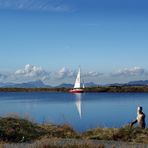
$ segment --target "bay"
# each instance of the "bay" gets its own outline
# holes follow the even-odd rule
[[[148,114],[148,93],[89,93],[77,94],[53,92],[12,92],[0,92],[0,116],[7,116],[16,115],[28,118],[33,121],[39,123],[67,124],[68,124],[78,131],[83,131],[87,130],[91,128],[100,127],[121,127],[129,123],[136,118],[136,110],[137,106],[142,106],[143,110],[146,115]],[[146,121],[148,124],[148,120],[146,117]]]

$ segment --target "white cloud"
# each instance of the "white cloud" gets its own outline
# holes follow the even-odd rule
[[[40,79],[44,81],[49,80],[50,78],[50,74],[51,73],[47,72],[40,67],[35,66],[28,64],[22,69],[18,69],[12,77],[14,78],[12,79],[23,80],[33,80]]]
[[[77,73],[77,71],[75,70],[71,70],[67,68],[64,67],[62,68],[58,71],[54,73],[54,78],[56,79],[60,79],[71,78],[76,77]],[[81,75],[83,77],[97,77],[103,75],[103,73],[95,72],[96,71],[91,71],[89,72],[82,72]]]
[[[69,82],[73,81],[76,77],[78,70],[72,70],[68,68],[64,67],[58,70],[59,71],[54,71],[50,72],[46,71],[41,67],[29,64],[28,64],[12,73],[8,73],[5,75],[0,74],[0,81],[15,82],[25,82],[39,80],[39,79],[45,82],[46,83],[55,82],[53,83]],[[88,78],[92,78],[92,79],[102,75],[104,74],[97,72],[94,71],[84,72],[82,70],[81,75],[83,78],[84,76],[86,80]]]
[[[120,70],[114,73],[112,73],[112,76],[126,76],[124,77],[129,76],[141,76],[146,74],[147,73],[145,69],[138,67],[135,67],[131,68],[127,69],[129,68],[127,68]]]
[[[89,71],[91,72],[82,73],[82,76],[89,77],[95,77],[102,76],[104,74],[102,73],[97,72],[93,71]]]
[[[78,70],[78,69],[75,70],[64,67],[56,71],[49,72],[45,70],[41,67],[33,65],[28,64],[12,73],[0,73],[0,81],[3,82],[16,82],[14,83],[21,82],[25,82],[39,80],[39,79],[45,82],[46,83],[51,84],[70,83],[74,81],[76,77]],[[147,79],[148,73],[148,71],[145,69],[138,67],[134,67],[132,68],[128,68],[122,69],[109,75],[105,75],[102,73],[95,71],[83,71],[82,69],[81,74],[83,80],[83,77],[85,81],[90,81],[94,82],[100,80],[104,80],[105,78],[105,83],[109,83],[109,80],[113,80],[115,83],[118,79],[120,81],[122,77],[122,79],[124,82],[126,77],[128,80],[143,79]],[[114,78],[112,77],[113,75],[114,77]]]
[[[50,0],[0,0],[0,8],[3,9],[25,10],[33,10],[46,11],[59,12],[63,12],[71,10],[69,9],[71,8],[67,5],[60,2],[62,1]]]
[[[25,68],[17,70],[15,73],[17,75],[28,77],[32,77],[39,76],[46,74],[46,72],[40,67],[38,67],[28,64],[25,66]]]
[[[59,70],[55,72],[54,73],[54,78],[57,79],[62,79],[72,77],[76,75],[77,74],[73,71],[67,68],[64,67]]]

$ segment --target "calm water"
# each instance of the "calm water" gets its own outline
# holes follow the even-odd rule
[[[8,93],[2,92],[0,95],[0,115],[2,116],[12,114],[12,113],[23,116],[28,116],[36,122],[42,123],[45,122],[49,122],[59,124],[63,123],[67,123],[71,125],[75,130],[79,131],[83,131],[87,129],[99,126],[104,127],[120,127],[128,123],[136,117],[136,109],[138,105],[143,106],[145,114],[148,115],[148,93],[87,93],[81,94],[59,93],[36,92],[32,93],[18,93],[12,92]],[[148,123],[148,118],[146,118],[146,122]]]

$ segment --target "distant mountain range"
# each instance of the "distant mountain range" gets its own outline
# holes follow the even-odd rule
[[[6,83],[0,82],[0,87],[2,87],[14,85],[14,83]]]
[[[41,80],[37,80],[37,81],[28,82],[24,83],[1,83],[0,81],[0,87],[13,88],[52,88],[53,86],[48,85],[44,84]],[[138,81],[131,81],[127,83],[122,84],[118,83],[110,84],[104,86],[148,86],[148,80],[140,80]],[[70,84],[64,83],[62,84],[61,84],[57,86],[54,87],[59,88],[63,88],[61,87],[68,88],[73,88],[73,84]],[[99,85],[98,85],[92,82],[88,82],[90,83],[85,83],[85,87],[92,87],[101,86]]]
[[[139,85],[144,86],[148,85],[148,80],[141,80],[137,81],[131,81],[126,84],[130,85]]]
[[[61,84],[57,86],[54,87],[59,88],[63,88],[61,87],[66,88],[72,88],[73,86],[73,84],[68,84],[65,83]]]
[[[74,84],[68,84],[64,83],[55,87],[59,88],[63,87],[68,88],[73,88],[74,86]],[[85,87],[93,87],[98,86],[98,85],[92,82],[88,82],[90,83],[85,83]]]
[[[109,84],[109,86],[148,86],[148,80],[141,80],[137,81],[131,81],[127,83],[123,83],[121,84],[119,83]]]
[[[3,87],[12,88],[10,87],[15,88],[43,88],[47,87],[50,88],[51,86],[44,84],[41,80],[37,80],[37,81],[28,82],[24,83],[0,83],[0,87]]]
[[[0,83],[0,87],[13,88],[51,88],[54,87],[49,85],[43,84],[45,83],[40,80],[38,80],[36,81],[29,82],[23,83]],[[71,84],[64,83],[57,86],[53,86],[57,88],[63,88],[61,87],[68,88],[73,88],[73,86],[75,85]],[[85,87],[93,87],[98,85],[92,82],[88,83],[85,83]]]

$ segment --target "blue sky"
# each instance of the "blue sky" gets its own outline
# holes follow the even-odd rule
[[[81,65],[85,79],[85,81],[92,81],[100,84],[119,82],[125,82],[133,80],[148,79],[148,64],[147,60],[148,54],[148,4],[147,0],[84,0],[12,0],[0,0],[0,80],[2,82],[15,82],[28,81],[37,79],[41,79],[46,83],[55,85],[60,83],[67,82],[73,83],[76,71],[79,65]]]

